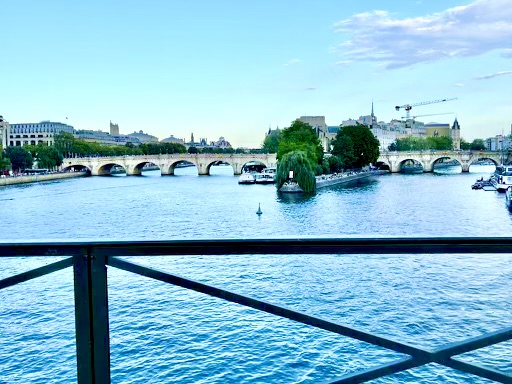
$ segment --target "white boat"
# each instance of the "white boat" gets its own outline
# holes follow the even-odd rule
[[[255,178],[254,174],[250,173],[244,173],[242,174],[241,174],[238,180],[238,184],[254,184],[255,182]]]
[[[266,173],[258,173],[256,174],[255,175],[255,183],[258,184],[271,184],[275,183],[275,176],[274,174]]]
[[[507,208],[512,212],[512,186],[510,187],[508,187],[506,191],[506,200],[505,198]]]
[[[496,169],[490,180],[494,188],[499,192],[506,192],[509,186],[512,186],[512,165],[500,165],[495,167]]]

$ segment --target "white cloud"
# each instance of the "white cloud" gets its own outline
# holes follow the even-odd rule
[[[291,60],[284,64],[283,63],[283,67],[284,67],[297,64],[301,63],[303,62],[299,59],[298,59],[294,58],[296,59],[291,59]]]
[[[490,79],[495,77],[505,75],[512,74],[512,71],[499,71],[492,74],[489,74],[477,77],[474,79],[481,80]]]
[[[456,83],[455,86],[458,87],[464,87],[464,84],[462,83]]]
[[[388,12],[380,10],[356,14],[347,19],[334,24],[335,31],[349,34],[349,39],[339,45],[336,50],[344,62],[351,60],[384,63],[386,68],[390,69],[411,66],[418,63],[424,63],[457,57],[477,56],[493,51],[498,51],[505,57],[512,57],[512,8],[509,0],[476,0],[468,5],[450,8],[438,13],[412,18],[396,18]]]

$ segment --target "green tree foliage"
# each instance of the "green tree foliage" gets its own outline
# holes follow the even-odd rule
[[[318,164],[322,164],[323,154],[323,149],[319,139],[314,129],[309,124],[296,120],[291,125],[291,126],[282,130],[277,153],[277,158],[280,162],[284,155],[290,152],[299,151],[305,152],[307,157],[312,164],[312,166]]]
[[[279,143],[281,136],[281,130],[276,129],[278,130],[271,130],[269,134],[267,134],[262,145],[262,148],[263,152],[268,153],[277,153],[278,151]]]
[[[188,149],[188,153],[191,154],[197,154],[199,152],[197,148],[198,147],[192,146],[191,145]]]
[[[437,150],[452,150],[453,148],[453,141],[451,137],[445,136],[440,136],[436,137],[427,137],[426,140],[428,149]]]
[[[293,179],[301,188],[306,193],[311,193],[315,192],[316,188],[315,172],[314,172],[312,164],[308,154],[304,151],[296,150],[284,154],[282,158],[277,164],[276,185],[278,189],[288,180],[289,175],[289,171],[293,171]]]
[[[335,155],[331,155],[331,156],[327,158],[328,168],[328,173],[335,173],[342,172],[343,170],[343,163],[341,159],[337,156]]]
[[[471,151],[472,150],[485,150],[486,148],[485,142],[481,139],[474,139],[470,146]]]
[[[461,137],[460,144],[460,149],[463,150],[469,150],[471,145],[472,144],[466,141],[462,138]]]
[[[332,154],[338,157],[341,161],[344,168],[360,168],[376,161],[379,155],[379,148],[380,144],[377,138],[373,134],[369,128],[363,125],[340,127],[337,135],[331,144],[333,145]]]
[[[10,159],[11,164],[14,171],[22,171],[26,169],[31,169],[33,162],[33,158],[30,152],[22,147],[18,146],[8,146],[5,152],[6,156]]]
[[[29,146],[25,146],[25,149],[30,152],[34,160],[37,161],[37,167],[39,168],[54,169],[62,164],[63,160],[63,156],[61,152],[54,146],[48,146],[41,143],[36,146],[31,145]]]
[[[391,151],[411,151],[434,150],[451,150],[453,147],[453,141],[449,136],[427,137],[428,138],[408,136],[404,138],[398,139],[387,148]]]
[[[11,162],[9,158],[6,155],[5,151],[2,151],[0,154],[0,171],[3,171],[11,169]]]

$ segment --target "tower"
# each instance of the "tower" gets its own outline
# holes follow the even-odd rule
[[[192,132],[191,134],[191,143],[193,146],[194,142],[194,136]]]
[[[113,135],[119,135],[119,128],[118,124],[113,124],[111,120],[110,122],[110,134]]]
[[[456,150],[460,150],[460,126],[456,117],[455,120],[451,128],[450,132],[450,136],[452,140],[453,149]]]

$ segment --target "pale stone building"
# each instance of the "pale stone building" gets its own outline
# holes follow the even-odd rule
[[[44,121],[37,123],[32,123],[10,124],[10,128],[8,134],[9,138],[8,143],[9,146],[19,146],[44,144],[50,146],[54,145],[54,139],[55,135],[61,132],[66,132],[72,134],[74,133],[74,129],[72,126],[58,122]]]

